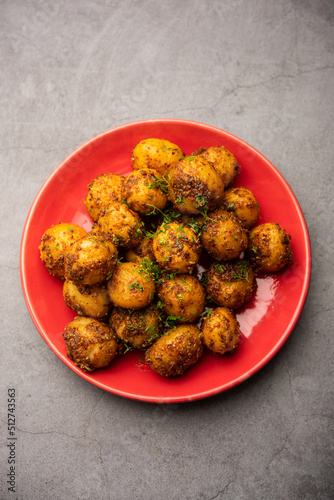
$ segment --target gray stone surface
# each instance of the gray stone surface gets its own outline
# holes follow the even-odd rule
[[[334,6],[332,0],[171,0],[167,1],[47,0],[1,0],[0,34],[1,74],[0,83],[1,255],[1,369],[0,498],[26,500],[131,500],[135,499],[244,500],[290,499],[328,500],[334,497],[333,466],[333,222]],[[41,184],[60,162],[81,143],[107,128],[139,119],[166,117],[182,118],[210,123],[242,138],[268,157],[289,182],[303,209],[311,237],[313,253],[313,270],[308,299],[294,332],[276,357],[255,376],[232,390],[208,399],[185,404],[159,405],[124,399],[91,386],[67,368],[48,348],[29,317],[21,289],[19,271],[20,240],[26,215]],[[17,464],[16,493],[8,491],[7,388],[17,388]]]

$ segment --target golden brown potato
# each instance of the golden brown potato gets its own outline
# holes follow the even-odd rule
[[[106,284],[87,286],[65,279],[63,287],[63,297],[67,306],[75,311],[80,315],[86,316],[97,319],[104,318],[109,312],[111,305],[107,290]]]
[[[156,235],[153,239],[153,250],[156,260],[161,267],[168,271],[178,273],[191,273],[199,259],[201,248],[198,238],[192,229],[182,224],[171,222],[173,223],[163,224],[158,228]]]
[[[116,246],[128,248],[138,245],[143,237],[144,224],[138,214],[132,210],[124,203],[116,201],[108,205],[105,210],[101,212],[97,223],[93,230],[106,233],[111,234],[114,242]]]
[[[196,321],[203,311],[205,303],[205,296],[203,288],[197,278],[188,274],[179,274],[169,279],[166,276],[163,280],[162,283],[157,286],[157,293],[162,305],[162,308],[165,314],[173,318],[179,323],[192,323]]]
[[[247,247],[248,239],[248,235],[247,231],[242,225],[240,221],[231,213],[220,208],[208,213],[208,217],[205,221],[204,228],[200,237],[201,242],[206,251],[213,257],[218,260],[230,260],[238,257],[244,252]]]
[[[215,146],[207,148],[201,148],[193,154],[197,154],[212,163],[216,170],[216,171],[220,173],[224,181],[225,188],[229,187],[233,182],[240,169],[239,163],[233,154],[223,146]]]
[[[199,360],[203,353],[203,339],[200,331],[196,326],[186,324],[177,326],[169,330],[166,334],[161,337],[146,351],[145,360],[153,370],[162,376],[167,377],[181,375]]]
[[[168,201],[167,194],[167,184],[157,170],[146,168],[135,170],[126,177],[124,183],[122,191],[122,199],[127,202],[128,206],[133,210],[143,216],[156,213],[158,208],[160,210],[164,209]]]
[[[257,272],[276,272],[288,265],[293,263],[293,255],[291,245],[291,236],[277,223],[266,223],[255,227],[251,231],[249,237],[248,251],[251,263],[254,268]]]
[[[145,349],[155,341],[161,335],[161,329],[160,312],[155,305],[151,304],[144,308],[135,310],[133,309],[126,309],[118,307],[114,308],[110,317],[110,326],[121,341],[125,343],[128,348]]]
[[[146,138],[137,144],[132,151],[132,166],[134,170],[145,168],[148,168],[156,170],[162,175],[166,172],[170,166],[184,156],[183,151],[175,144],[167,140],[155,138]]]
[[[221,176],[217,172],[210,162],[199,156],[187,156],[182,159],[169,168],[168,174],[169,186],[168,185],[169,196],[175,208],[182,213],[195,214],[204,213],[218,206],[222,201],[224,190],[224,184]]]
[[[77,241],[69,248],[65,257],[65,279],[86,285],[94,285],[102,283],[108,279],[115,269],[117,256],[117,249],[108,235],[101,233],[87,233],[84,237]]]
[[[122,175],[111,173],[105,173],[95,178],[88,186],[88,193],[85,202],[86,208],[88,213],[94,222],[97,222],[99,216],[102,210],[106,208],[108,204],[114,201],[121,201],[121,195],[124,178]]]
[[[251,228],[255,224],[259,217],[259,205],[255,196],[252,191],[247,188],[243,187],[233,187],[225,191],[222,206],[228,211],[233,212],[246,228]]]
[[[219,354],[224,354],[235,350],[240,341],[240,326],[237,320],[235,313],[226,307],[218,307],[211,312],[203,321],[201,330],[203,335],[204,343],[212,352]]]
[[[118,351],[118,344],[112,331],[108,326],[95,319],[82,316],[77,316],[66,327],[63,335],[67,349],[67,356],[75,362],[75,364],[85,371],[90,372],[103,367],[109,366]]]
[[[210,299],[220,306],[224,306],[233,309],[238,309],[250,300],[256,288],[256,283],[254,271],[247,261],[242,260],[232,262],[212,263],[207,272],[204,273],[203,280],[205,284],[205,290]]]
[[[64,280],[65,267],[64,262],[64,257],[69,247],[77,240],[83,237],[87,233],[84,229],[76,225],[68,223],[59,223],[59,224],[51,226],[43,235],[41,239],[41,243],[39,247],[40,257],[47,270],[53,276]]]
[[[140,243],[136,247],[130,248],[125,250],[125,257],[126,261],[135,263],[140,264],[142,263],[144,259],[150,259],[151,261],[155,261],[153,250],[153,242],[152,238],[144,237]]]
[[[155,291],[155,285],[154,281],[148,273],[144,273],[143,269],[140,265],[130,262],[119,263],[108,282],[107,287],[110,299],[115,306],[131,309],[139,309],[147,306],[152,301]]]

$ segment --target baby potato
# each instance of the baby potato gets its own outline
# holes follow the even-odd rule
[[[180,274],[168,279],[166,276],[163,280],[162,283],[157,286],[157,293],[162,305],[162,309],[167,316],[175,317],[178,323],[192,323],[196,321],[203,311],[205,303],[205,296],[203,288],[197,278],[188,274]]]
[[[259,217],[259,205],[254,194],[248,188],[242,187],[233,187],[225,191],[223,200],[223,204],[226,210],[233,212],[246,228],[251,228],[255,224]]]
[[[145,360],[152,369],[163,377],[168,377],[181,375],[199,360],[203,353],[203,340],[200,330],[194,325],[185,324],[177,326],[167,331],[167,333],[161,337],[146,351]]]
[[[248,251],[250,260],[252,265],[257,272],[276,272],[288,265],[293,263],[293,255],[291,245],[291,236],[277,223],[264,223],[253,228],[250,233],[249,238]]]
[[[212,352],[219,354],[224,354],[228,352],[234,351],[239,344],[240,340],[240,326],[237,320],[235,313],[226,307],[218,307],[211,312],[203,321],[201,330],[202,332],[204,343]]]
[[[176,144],[164,139],[152,138],[146,138],[135,146],[132,152],[132,166],[134,170],[145,168],[148,168],[156,170],[162,175],[166,173],[169,167],[185,155],[183,152]]]
[[[216,171],[220,173],[224,181],[225,188],[229,187],[233,182],[240,169],[240,166],[237,160],[233,154],[223,146],[214,146],[207,148],[201,148],[196,152],[194,154],[206,159],[215,167]]]
[[[160,312],[155,305],[150,304],[150,305],[144,308],[135,310],[133,309],[126,309],[119,307],[115,307],[111,314],[109,323],[118,338],[128,346],[128,347],[138,349],[146,349],[155,340],[160,336],[161,321],[160,320]]]
[[[153,250],[153,243],[152,238],[144,237],[139,244],[135,247],[130,248],[125,250],[124,254],[126,261],[135,263],[140,264],[142,263],[144,259],[155,261]]]
[[[233,309],[238,309],[250,300],[256,288],[255,274],[252,268],[247,261],[243,260],[232,262],[212,263],[207,272],[205,272],[203,280],[205,284],[205,290],[210,299],[220,306],[224,306]]]
[[[187,156],[180,160],[169,168],[168,175],[169,184],[168,189],[170,199],[176,209],[182,213],[197,214],[210,210],[218,206],[222,201],[224,190],[224,183],[221,176],[209,161],[199,156]]]
[[[78,316],[66,326],[65,331],[63,335],[67,349],[67,356],[74,361],[76,365],[85,371],[90,372],[103,367],[109,366],[118,351],[118,344],[110,328],[106,325],[95,319],[82,316]]]
[[[99,216],[102,210],[106,208],[108,204],[114,201],[121,201],[121,194],[124,181],[124,177],[121,175],[113,173],[106,173],[98,176],[88,185],[88,193],[85,202],[86,208],[88,213],[94,222],[97,222]]]
[[[178,273],[191,273],[199,259],[201,248],[199,240],[193,230],[183,224],[173,222],[171,223],[163,223],[159,227],[153,240],[153,250],[155,258],[160,267],[168,271]]]
[[[102,283],[109,278],[115,269],[117,256],[117,249],[108,235],[101,233],[87,233],[84,237],[77,241],[69,248],[65,257],[65,279],[86,285],[94,285]]]
[[[204,228],[200,237],[201,242],[206,251],[214,258],[218,260],[230,260],[236,258],[246,250],[248,241],[248,235],[247,231],[242,225],[235,215],[220,208],[208,213],[208,217],[205,221]]]
[[[154,213],[156,212],[156,208],[160,210],[164,209],[168,202],[167,193],[167,183],[161,176],[157,170],[146,168],[135,170],[126,177],[122,190],[122,199],[126,201],[129,207],[140,215],[143,216]]]
[[[53,276],[63,280],[65,271],[64,257],[69,247],[77,240],[86,235],[86,231],[79,226],[68,223],[61,223],[52,226],[45,231],[41,239],[41,243],[39,247],[40,257],[48,272]]]
[[[129,208],[126,204],[116,201],[114,201],[107,206],[105,210],[101,212],[95,230],[109,234],[111,234],[114,242],[116,246],[128,248],[138,245],[143,237],[144,224],[138,214]]]
[[[155,291],[155,284],[149,273],[145,273],[142,267],[138,264],[130,262],[119,263],[109,281],[108,280],[107,286],[109,297],[112,302],[115,306],[122,307],[128,309],[139,309],[147,306],[152,301]]]
[[[104,318],[109,312],[111,305],[107,290],[106,284],[87,286],[65,279],[63,287],[63,297],[67,306],[75,311],[80,315],[86,316],[97,319]]]

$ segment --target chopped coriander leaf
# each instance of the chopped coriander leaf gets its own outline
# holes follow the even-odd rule
[[[179,316],[174,315],[170,315],[165,318],[165,325],[169,327],[172,327],[181,322],[186,322],[187,320],[186,318]]]
[[[159,189],[165,193],[168,193],[169,180],[167,180],[164,176],[161,178],[156,177],[149,185],[148,183],[147,188],[149,189]]]
[[[126,354],[128,352],[133,350],[134,348],[131,346],[130,346],[124,342],[123,343],[124,345],[126,349],[125,348],[124,354]]]
[[[141,291],[142,293],[143,291],[143,286],[138,282],[140,281],[136,281],[136,282],[129,284],[129,289],[132,290],[137,289]]]
[[[201,314],[200,316],[204,318],[209,318],[211,315],[213,311],[214,310],[204,310]]]

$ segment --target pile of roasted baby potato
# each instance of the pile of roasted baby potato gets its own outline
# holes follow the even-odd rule
[[[143,350],[145,361],[155,372],[165,377],[181,375],[201,358],[206,348],[218,355],[234,352],[242,336],[235,312],[250,301],[256,289],[256,274],[278,272],[293,261],[289,234],[277,223],[259,224],[260,212],[256,196],[247,187],[232,187],[240,166],[234,155],[223,146],[203,147],[186,156],[178,146],[165,139],[145,138],[134,147],[131,160],[133,171],[125,177],[111,172],[99,175],[88,186],[85,204],[93,223],[90,233],[76,225],[62,222],[51,227],[43,234],[39,248],[42,262],[51,275],[63,281],[63,295],[66,305],[78,314],[67,326],[63,334],[69,358],[82,369],[90,372],[110,365],[114,357],[133,349]]]

